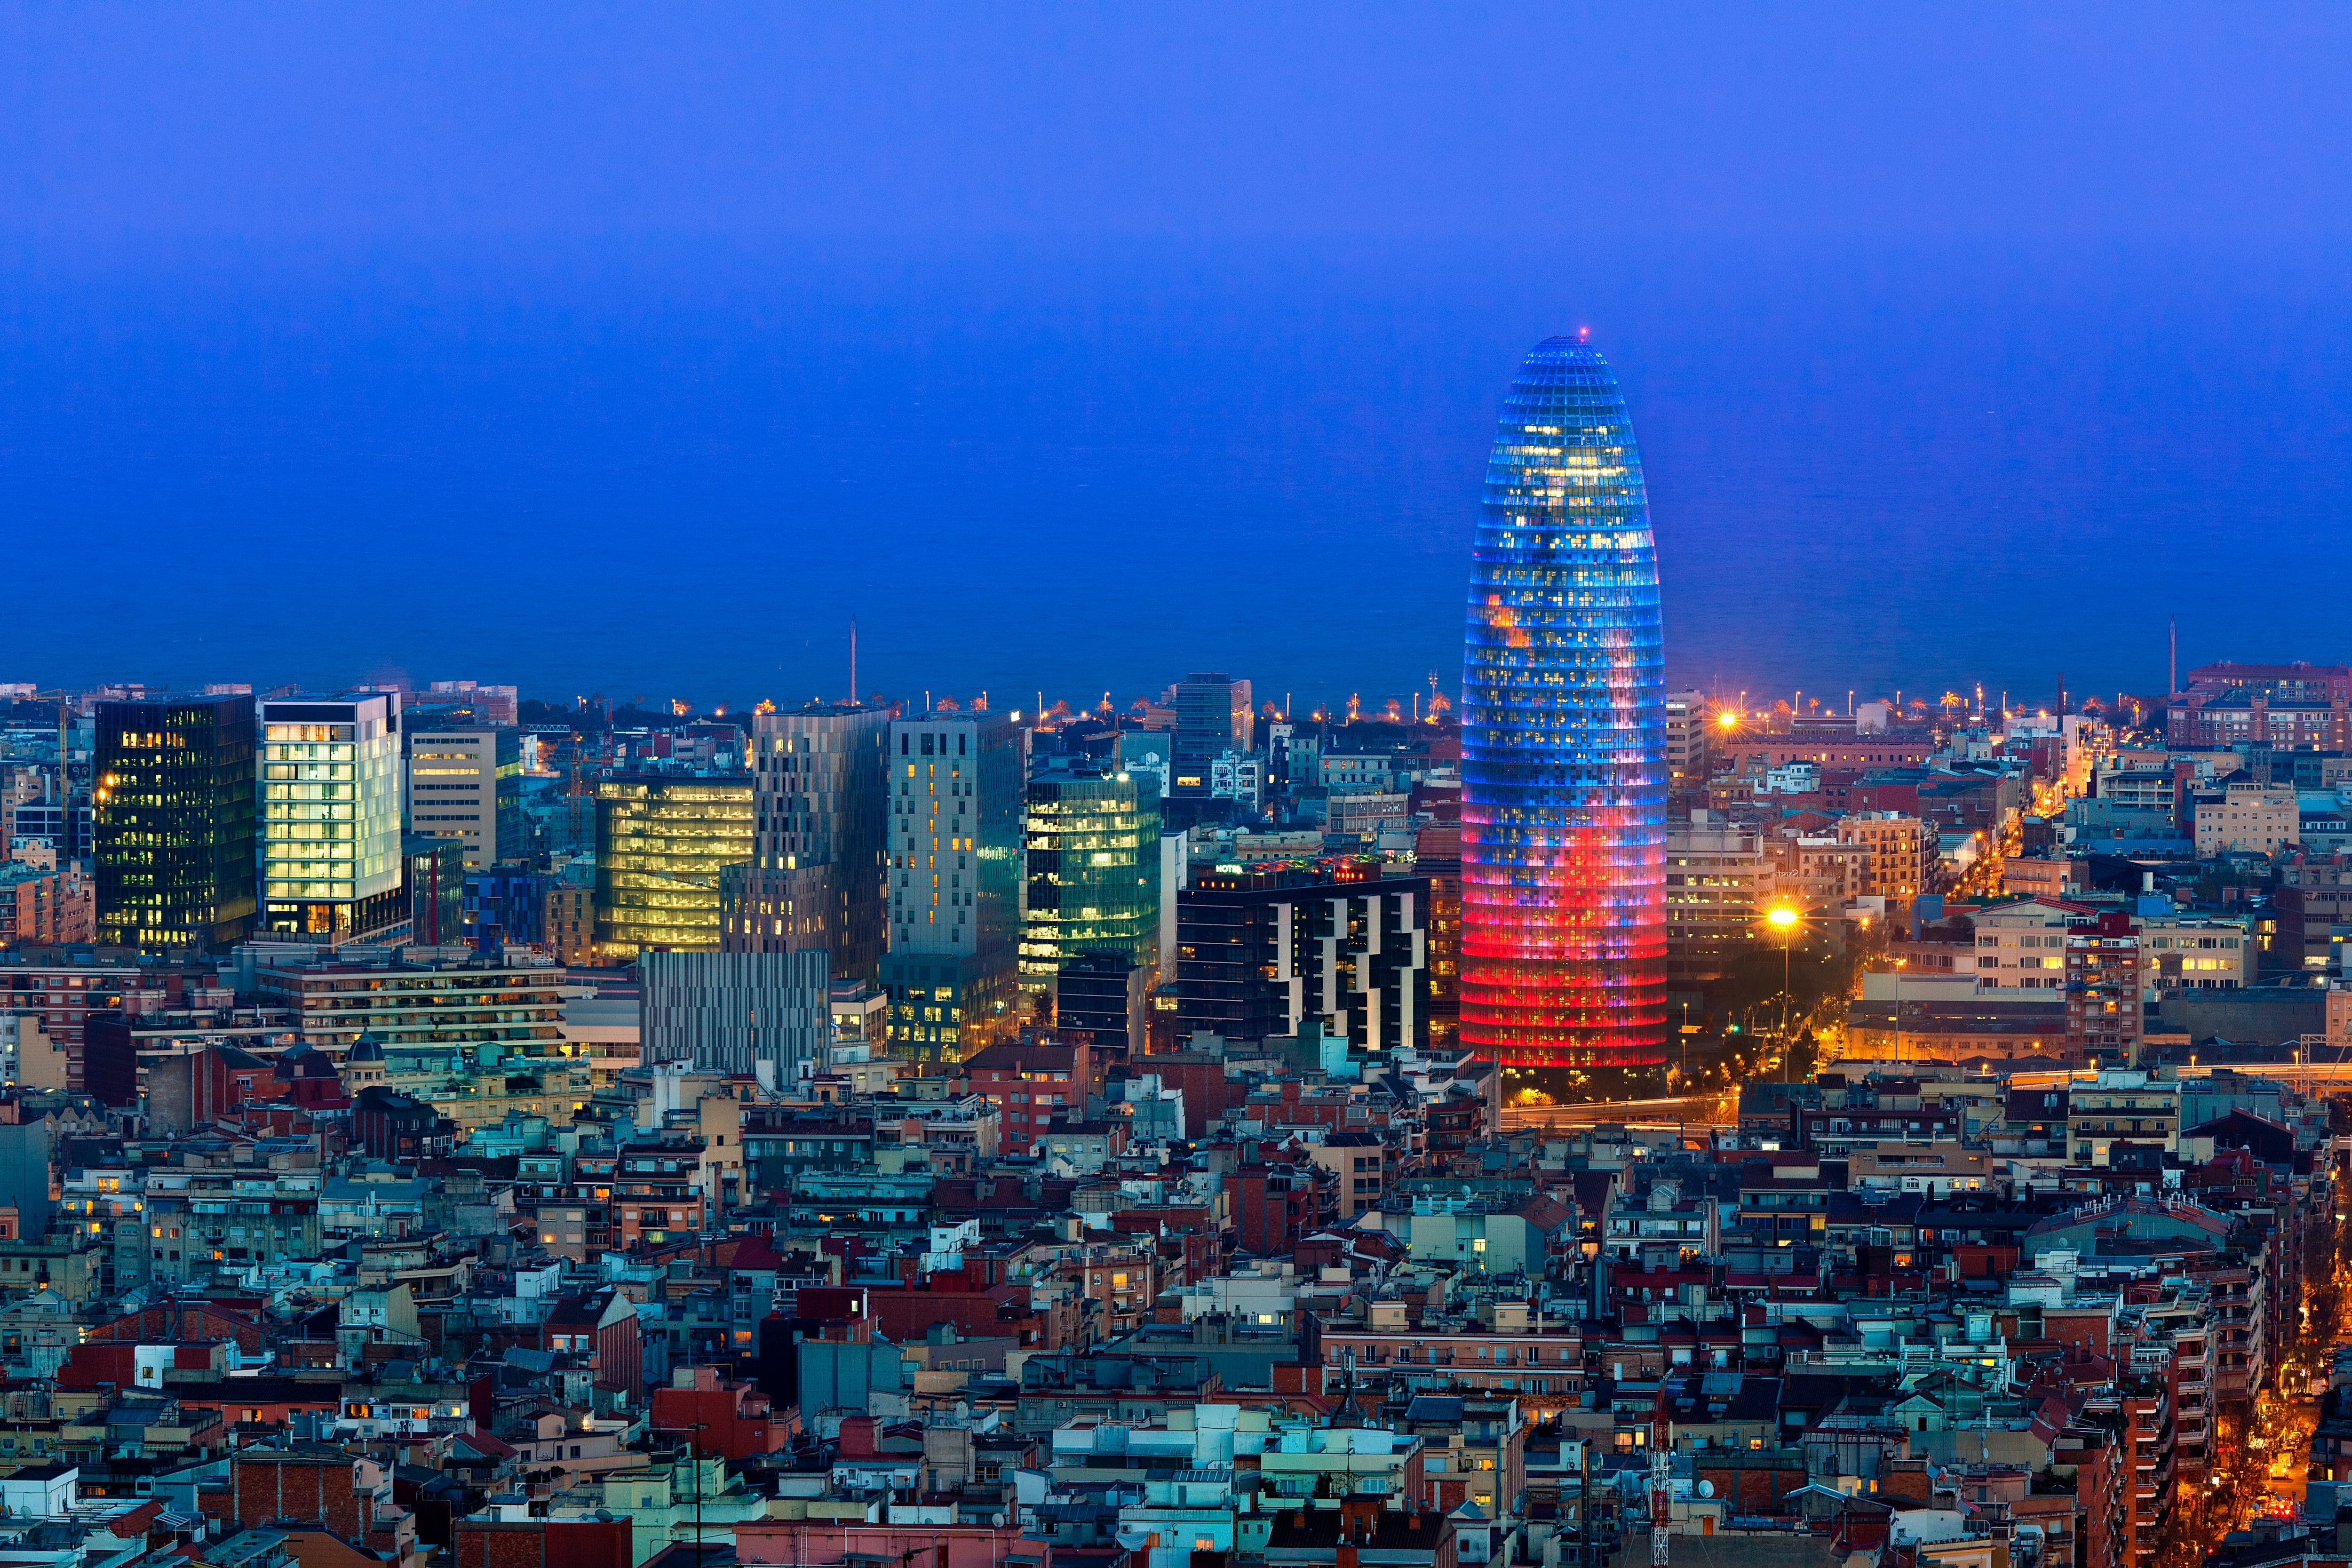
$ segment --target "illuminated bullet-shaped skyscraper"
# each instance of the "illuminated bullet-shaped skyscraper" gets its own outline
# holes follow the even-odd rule
[[[1622,394],[1607,362],[1580,336],[1547,339],[1525,359],[1504,402],[1473,548],[1463,699],[1463,803],[1460,1044],[1502,1063],[1637,1068],[1664,1060],[1664,834],[1667,789],[1659,581],[1639,457]]]

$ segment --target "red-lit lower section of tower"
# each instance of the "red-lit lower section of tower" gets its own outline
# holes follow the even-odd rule
[[[1465,802],[1460,1036],[1462,1046],[1490,1060],[1518,1066],[1633,1068],[1662,1064],[1666,1025],[1662,853],[1654,829],[1625,833],[1604,826],[1572,831],[1556,847],[1533,846],[1509,831],[1491,837],[1477,807]]]

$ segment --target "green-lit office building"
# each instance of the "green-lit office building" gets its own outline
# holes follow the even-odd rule
[[[251,696],[193,697],[100,703],[97,709],[93,784],[93,874],[98,940],[163,956],[193,957],[226,952],[247,936],[257,918],[256,714]]]
[[[722,932],[720,879],[723,868],[752,859],[755,832],[754,784],[749,773],[652,773],[608,777],[596,784],[595,942],[607,960],[624,962],[647,951],[719,951]]]
[[[1160,915],[1160,805],[1156,778],[1151,773],[1055,772],[1036,776],[1028,787],[1026,843],[1027,909],[1020,953],[1021,985],[1032,994],[1050,993],[1065,961],[1088,952],[1119,953],[1148,972],[1157,965]]]

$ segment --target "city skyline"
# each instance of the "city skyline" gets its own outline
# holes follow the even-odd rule
[[[1110,16],[1050,33],[945,13],[878,46],[856,23],[461,29],[447,17],[351,9],[348,31],[297,18],[23,26],[13,181],[0,186],[2,514],[18,581],[77,581],[97,538],[140,565],[0,616],[0,681],[281,679],[329,689],[397,669],[497,668],[539,695],[645,690],[746,703],[840,690],[843,626],[861,617],[866,689],[1154,689],[1167,670],[1228,666],[1272,689],[1409,693],[1453,660],[1461,574],[1492,409],[1527,342],[1586,325],[1619,351],[1657,479],[1653,507],[1692,547],[1666,564],[1670,683],[1709,689],[2005,687],[2153,690],[2174,613],[2185,659],[2352,658],[2352,626],[2314,599],[2212,579],[2213,562],[2325,559],[2352,461],[2352,300],[2340,286],[2347,189],[2345,18],[2291,9],[2235,28],[2177,9],[2160,29],[2110,16],[1850,15],[1835,26],[1559,15],[1516,27],[1380,12],[1341,39],[1299,17],[1252,17],[1223,41]],[[429,541],[479,583],[534,586],[476,616],[425,593],[356,592],[334,540],[368,541],[390,574]],[[1595,163],[1622,168],[1642,201],[1530,214],[1523,180],[1574,184]],[[173,582],[216,611],[194,621],[141,613],[147,583]],[[1305,90],[1263,65],[1304,51],[1328,62]],[[433,60],[435,111],[408,101],[408,58]],[[1106,647],[1066,635],[1087,611],[1116,620]],[[1196,95],[1138,63],[1182,58]],[[1536,86],[1573,70],[1582,108]]]
[[[1603,6],[635,4],[0,5],[0,1513],[13,1568],[2352,1568],[2352,627],[2341,585],[2352,431],[2352,4]]]

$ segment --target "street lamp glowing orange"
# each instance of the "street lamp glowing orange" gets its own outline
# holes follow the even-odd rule
[[[1717,722],[1720,727],[1727,730],[1737,728],[1739,721],[1738,716],[1733,712],[1727,710],[1718,713]]]
[[[1777,930],[1785,931],[1796,924],[1800,918],[1800,913],[1794,907],[1783,904],[1775,906],[1768,910],[1766,918],[1769,923]]]

